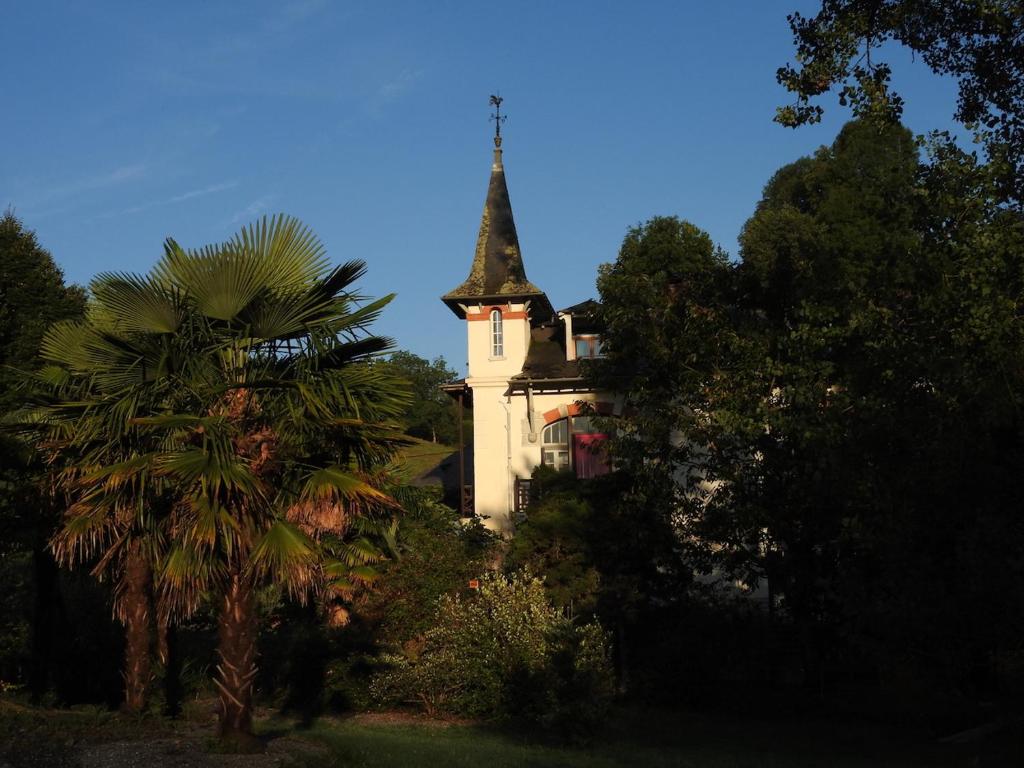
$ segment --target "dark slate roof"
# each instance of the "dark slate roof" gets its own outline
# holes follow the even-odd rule
[[[458,303],[474,303],[481,301],[536,297],[534,301],[544,320],[551,314],[551,306],[545,294],[527,279],[520,249],[502,163],[502,149],[495,148],[494,159],[474,257],[469,275],[462,284],[442,296],[442,300],[459,315]]]
[[[603,329],[600,314],[601,305],[593,299],[589,299],[562,310],[558,313],[571,315],[574,334],[600,333]]]
[[[522,381],[563,380],[581,378],[578,360],[566,361],[566,351],[564,345],[564,332],[560,323],[543,325],[532,329],[530,346],[521,373],[513,377],[512,382]]]
[[[601,304],[593,299],[589,299],[564,309],[559,310],[559,314],[570,314],[574,316],[594,316],[601,308]]]

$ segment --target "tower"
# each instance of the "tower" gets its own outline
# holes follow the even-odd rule
[[[527,279],[517,236],[503,165],[500,129],[500,98],[492,96],[497,127],[491,172],[474,255],[469,274],[464,282],[443,296],[442,300],[466,325],[469,370],[464,386],[471,391],[474,427],[474,511],[490,521],[491,526],[505,531],[513,494],[512,442],[520,418],[513,413],[509,393],[510,379],[522,371],[531,342],[531,325],[552,318],[554,313],[547,296]]]

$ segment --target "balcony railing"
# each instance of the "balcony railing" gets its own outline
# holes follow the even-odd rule
[[[514,489],[514,512],[517,517],[525,515],[527,507],[529,506],[530,498],[531,479],[516,478]]]

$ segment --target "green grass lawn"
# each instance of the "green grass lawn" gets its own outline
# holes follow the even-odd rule
[[[580,748],[553,744],[512,731],[479,725],[440,723],[403,716],[367,715],[320,719],[310,730],[297,729],[293,720],[264,713],[257,729],[267,744],[268,756],[219,755],[213,737],[212,701],[203,701],[188,718],[172,722],[158,716],[131,717],[93,707],[51,710],[0,701],[0,763],[19,768],[78,768],[82,754],[110,745],[134,756],[135,764],[170,768],[179,758],[166,752],[170,741],[187,764],[224,768],[243,765],[312,768],[615,768],[636,766],[646,768],[992,768],[1024,765],[1018,736],[1012,729],[993,739],[958,745],[941,744],[923,732],[822,717],[779,716],[758,718],[633,709],[618,710],[596,741]]]
[[[309,732],[307,737],[323,744],[329,754],[308,762],[308,766],[350,766],[354,768],[403,768],[417,766],[444,768],[543,768],[587,766],[614,768],[626,766],[708,768],[847,768],[989,766],[1011,765],[1002,749],[984,755],[977,748],[949,747],[920,734],[877,726],[810,718],[732,720],[719,714],[712,718],[686,713],[628,711],[621,714],[597,741],[585,747],[556,746],[480,726],[378,723],[361,718],[322,721]]]
[[[411,481],[440,464],[444,460],[459,448],[439,443],[434,443],[416,438],[408,437],[412,444],[402,450],[397,466],[400,476],[407,481]]]

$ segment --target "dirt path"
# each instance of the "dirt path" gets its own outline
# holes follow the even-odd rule
[[[266,712],[262,713],[263,731],[271,734],[266,740],[266,753],[243,755],[217,753],[213,737],[215,721],[204,714],[192,720],[171,722],[160,718],[132,718],[106,712],[88,711],[49,710],[0,701],[0,768],[289,768],[294,765],[311,762],[315,764],[317,755],[327,755],[321,746],[283,729],[276,735]]]

